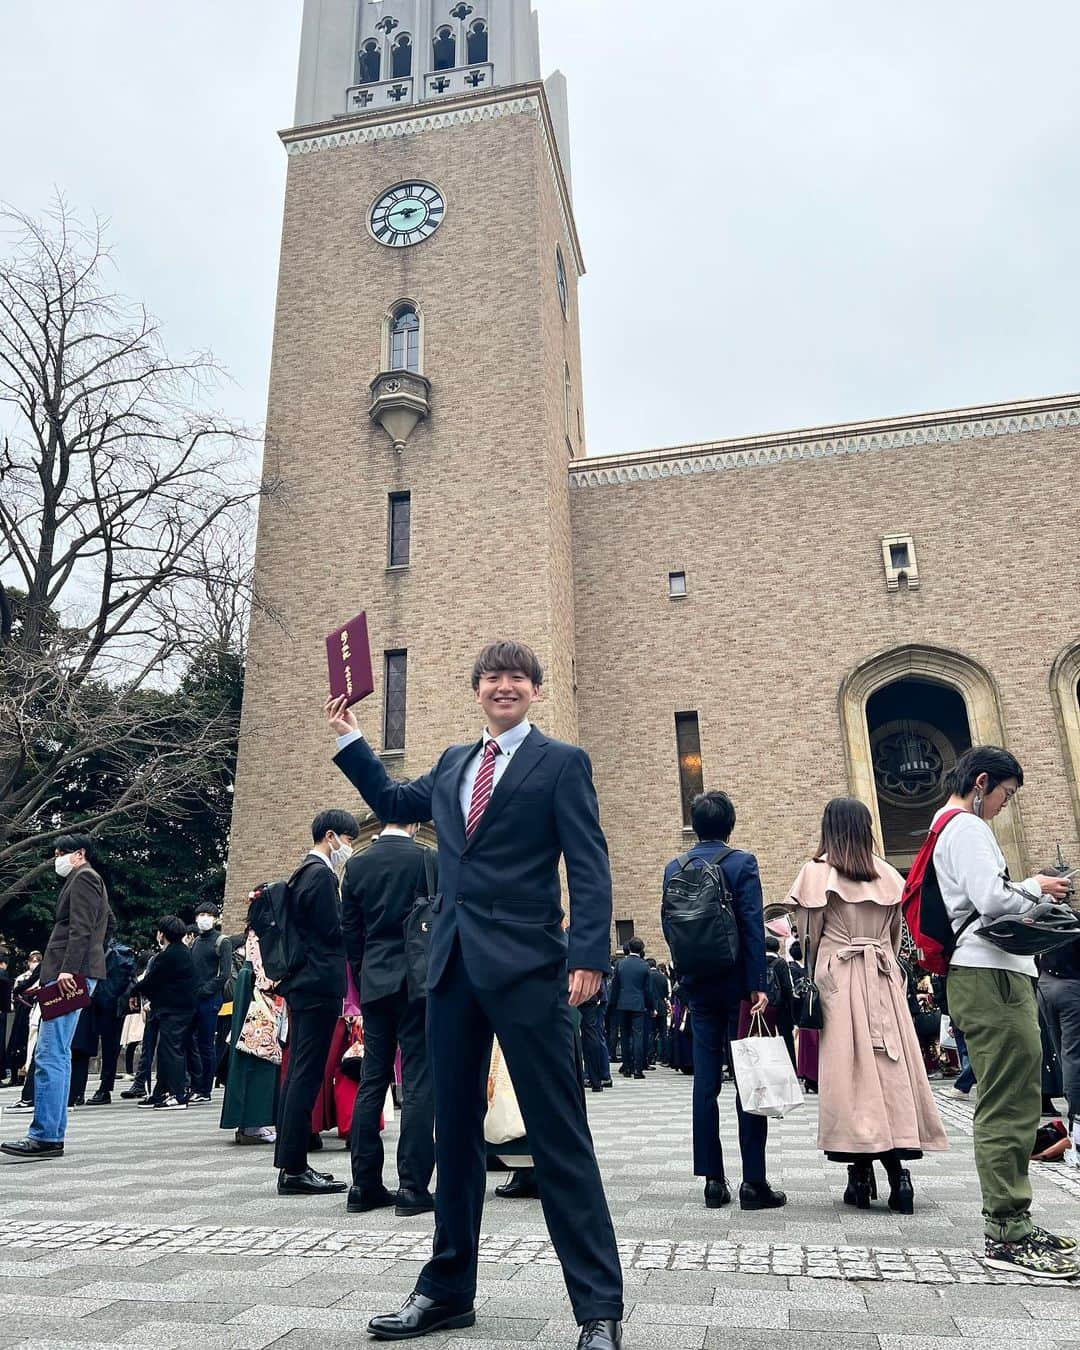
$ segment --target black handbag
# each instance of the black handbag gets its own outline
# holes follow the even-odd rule
[[[814,967],[813,956],[808,927],[805,946],[805,960],[804,973],[793,983],[795,1025],[801,1030],[821,1031],[824,1021],[819,992],[813,977]]]
[[[410,1002],[427,997],[430,933],[433,912],[432,900],[436,892],[434,853],[425,847],[414,904],[403,924],[408,997]]]

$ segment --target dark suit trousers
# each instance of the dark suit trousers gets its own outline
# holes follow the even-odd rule
[[[397,1157],[398,1182],[401,1188],[422,1193],[428,1191],[434,1167],[434,1108],[425,1034],[426,999],[409,1001],[404,985],[397,993],[363,1004],[364,1051],[361,1082],[357,1092],[351,1122],[350,1139],[353,1185],[366,1190],[377,1188],[382,1182],[384,1154],[379,1120],[394,1073],[395,1052],[400,1044],[402,1056],[402,1083],[403,1097]]]
[[[610,1078],[610,1065],[605,1037],[604,1018],[604,1008],[594,1003],[586,1003],[580,1007],[581,1021],[581,1037],[586,1079],[592,1084],[600,1084]]]
[[[154,1095],[159,1099],[170,1093],[182,1102],[187,1099],[186,1047],[191,1025],[191,1013],[162,1010],[156,1016],[158,1027],[157,1062],[157,1077]]]
[[[645,1026],[646,1012],[623,1011],[619,1014],[622,1024],[621,1038],[622,1042],[622,1060],[621,1071],[624,1076],[645,1071]]]
[[[100,1090],[111,1092],[114,1088],[120,1049],[121,1036],[124,1018],[114,1015],[106,1014],[99,1017],[100,1031],[100,1051],[101,1057]]]
[[[289,1009],[289,1062],[279,1095],[274,1165],[290,1175],[299,1175],[308,1168],[308,1147],[311,1137],[313,1108],[324,1078],[326,1063],[335,1025],[340,1015],[340,1000],[330,1003]]]
[[[718,1098],[722,1086],[724,1065],[729,1062],[729,1043],[738,1031],[739,1004],[725,1005],[702,1004],[692,1001],[694,1083],[693,1088],[693,1147],[695,1175],[718,1178],[725,1176],[723,1153],[720,1140]],[[736,1103],[743,1181],[752,1183],[766,1181],[765,1155],[767,1138],[766,1117],[745,1114],[736,1088]]]
[[[564,965],[526,977],[498,992],[475,988],[469,978],[456,941],[446,969],[428,998],[427,1036],[434,1085],[438,1176],[434,1252],[417,1283],[419,1293],[469,1307],[475,1295],[478,1246],[486,1181],[486,1150],[483,1132],[493,1031],[498,1037],[514,1086],[528,1134],[543,1211],[577,1321],[622,1318],[622,1276],[614,1232],[588,1127]]]

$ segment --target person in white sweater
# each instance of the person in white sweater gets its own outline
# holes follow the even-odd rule
[[[964,1034],[979,1087],[974,1126],[974,1152],[982,1193],[987,1265],[1046,1279],[1070,1279],[1080,1275],[1075,1239],[1054,1235],[1032,1223],[1028,1162],[1040,1117],[1042,1049],[1035,990],[1035,959],[1008,953],[979,935],[982,927],[1005,915],[1026,913],[1045,897],[1064,900],[1068,883],[1060,877],[1034,875],[1016,886],[1009,882],[1005,859],[989,824],[1006,806],[1024,782],[1022,768],[1013,755],[998,747],[980,746],[964,752],[946,778],[951,797],[938,814],[959,808],[961,812],[946,823],[933,853],[933,865],[943,899],[958,938],[948,974],[949,1015]]]

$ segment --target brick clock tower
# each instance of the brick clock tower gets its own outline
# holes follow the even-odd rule
[[[583,265],[572,213],[565,86],[560,74],[541,82],[537,22],[528,0],[305,0],[295,128],[283,133],[288,173],[266,437],[265,473],[281,490],[261,511],[256,560],[258,586],[276,618],[256,614],[251,629],[228,883],[228,905],[235,916],[252,884],[283,873],[307,845],[310,819],[322,807],[359,804],[330,761],[334,746],[320,715],[326,688],[324,635],[364,608],[368,614],[376,690],[357,710],[366,735],[397,778],[426,772],[444,746],[478,731],[468,674],[474,654],[486,640],[512,634],[534,646],[547,670],[547,694],[536,719],[554,736],[576,736],[573,663],[574,609],[567,464],[584,454],[577,293]]]

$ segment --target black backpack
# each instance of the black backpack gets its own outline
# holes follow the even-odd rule
[[[415,890],[415,901],[403,924],[408,994],[409,1001],[426,998],[432,914],[431,901],[436,893],[435,866],[436,856],[432,850],[425,847]]]
[[[723,976],[735,970],[739,956],[739,934],[730,891],[719,864],[734,851],[725,846],[711,861],[685,853],[676,860],[677,868],[664,887],[661,909],[662,930],[680,975],[703,976]]]
[[[263,969],[270,980],[280,983],[300,968],[304,960],[304,954],[291,912],[291,889],[297,875],[310,862],[306,860],[288,880],[261,884],[252,893],[248,909],[248,921],[258,940]]]
[[[119,1016],[126,1004],[127,996],[135,975],[135,955],[131,948],[120,943],[114,939],[110,939],[105,948],[105,977],[96,985],[92,997],[93,1003],[107,1016]]]

